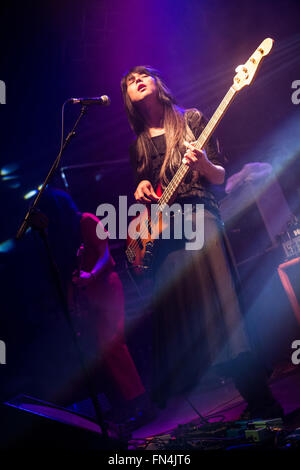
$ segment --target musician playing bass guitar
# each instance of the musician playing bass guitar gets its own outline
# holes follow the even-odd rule
[[[215,186],[223,184],[225,176],[224,160],[217,143],[211,138],[202,149],[197,149],[193,143],[205,128],[206,120],[198,109],[185,110],[178,107],[170,91],[162,80],[158,71],[146,66],[136,66],[123,76],[121,86],[128,119],[136,137],[130,149],[131,161],[137,181],[135,200],[145,204],[158,203],[161,195],[182,163],[189,167],[189,171],[179,186],[172,200],[182,207],[184,219],[190,217],[196,224],[197,212],[204,204],[204,244],[202,248],[187,250],[184,235],[179,239],[171,234],[170,239],[158,240],[153,262],[155,286],[153,298],[153,359],[152,400],[163,408],[171,396],[189,393],[211,366],[218,374],[230,376],[248,405],[243,417],[272,417],[282,415],[282,409],[273,396],[267,382],[267,371],[250,348],[244,325],[237,289],[237,278],[214,193]],[[184,206],[189,203],[190,210],[184,215]]]

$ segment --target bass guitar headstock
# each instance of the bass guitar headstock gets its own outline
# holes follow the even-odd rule
[[[245,86],[250,85],[254,78],[260,64],[263,58],[270,53],[274,42],[274,40],[270,38],[266,38],[259,46],[244,65],[239,65],[235,70],[237,73],[234,78],[233,83],[233,87],[235,91],[239,91]]]

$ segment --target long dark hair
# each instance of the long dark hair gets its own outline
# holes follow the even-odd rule
[[[185,111],[177,106],[174,97],[162,79],[158,71],[148,66],[136,66],[130,70],[122,77],[121,86],[126,111],[130,125],[137,137],[136,148],[138,156],[138,173],[143,174],[150,166],[150,157],[153,152],[153,145],[143,116],[138,109],[131,101],[127,93],[127,82],[130,75],[134,73],[150,75],[156,82],[158,93],[158,99],[163,107],[163,126],[165,130],[166,144],[166,151],[165,158],[160,173],[160,179],[164,187],[168,181],[167,174],[174,174],[181,161],[181,157],[180,153],[183,149],[183,140],[187,138],[191,140],[187,135],[187,129],[184,115]]]

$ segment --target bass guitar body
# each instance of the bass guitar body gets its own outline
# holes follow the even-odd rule
[[[154,247],[155,243],[167,226],[166,222],[163,219],[161,211],[156,212],[154,219],[151,219],[151,213],[150,208],[148,205],[143,212],[132,220],[129,224],[128,229],[127,244],[126,253],[127,259],[134,273],[140,276],[147,273],[151,266],[154,253]],[[157,195],[160,197],[162,193],[161,186],[160,184],[156,191]]]

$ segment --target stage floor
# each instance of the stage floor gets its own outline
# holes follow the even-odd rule
[[[133,432],[133,439],[143,439],[162,434],[166,434],[180,425],[192,422],[200,422],[199,417],[192,407],[196,408],[201,415],[207,418],[211,415],[219,415],[212,420],[218,420],[224,417],[224,421],[232,421],[238,419],[246,404],[230,381],[213,386],[205,385],[201,386],[187,397],[188,401],[183,397],[177,397],[172,399],[164,410],[159,410],[155,419],[151,422]],[[285,364],[277,366],[270,380],[272,391],[275,397],[283,407],[285,414],[285,423],[289,428],[294,429],[300,426],[300,367]]]

